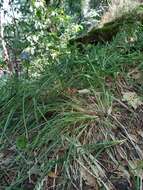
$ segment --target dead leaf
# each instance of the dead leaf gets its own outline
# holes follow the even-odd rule
[[[88,89],[81,89],[83,90],[78,90],[78,93],[81,94],[90,94],[90,90]]]
[[[48,177],[53,178],[57,178],[58,176],[58,174],[54,172],[52,172],[52,171],[48,173]]]
[[[68,88],[64,91],[69,95],[74,95],[79,91],[75,88]]]
[[[106,80],[106,84],[108,87],[112,87],[113,83],[113,78],[111,76],[107,76],[109,77],[106,77],[105,82]]]
[[[129,74],[127,75],[133,79],[137,80],[141,78],[142,75],[141,70],[140,72],[138,68],[135,68],[129,71],[131,72],[127,73]]]
[[[97,190],[99,189],[97,181],[97,179],[93,176],[85,169],[82,167],[80,169],[80,173],[86,184],[87,185],[88,185],[95,188]]]
[[[122,93],[123,95],[123,99],[121,100],[126,101],[127,101],[127,103],[135,109],[137,109],[141,104],[142,106],[143,102],[141,101],[139,96],[134,92],[124,92]]]

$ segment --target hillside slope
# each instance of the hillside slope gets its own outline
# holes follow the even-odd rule
[[[57,62],[47,66],[37,79],[9,78],[0,89],[0,124],[1,128],[0,143],[0,190],[28,190],[39,189],[74,190],[78,189],[95,190],[139,190],[142,188],[143,132],[143,31],[142,21],[125,23],[110,42],[95,45],[93,44],[83,45],[83,52],[72,46],[70,48],[71,53],[62,55]]]

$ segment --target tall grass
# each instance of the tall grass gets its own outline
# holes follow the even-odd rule
[[[29,80],[10,78],[4,86],[0,88],[0,124],[1,128],[0,139],[0,189],[12,190],[43,189],[87,189],[92,186],[95,189],[103,189],[110,190],[119,186],[119,182],[125,181],[127,185],[137,189],[141,188],[141,165],[143,157],[141,143],[142,135],[137,136],[137,128],[142,134],[142,119],[137,117],[142,113],[142,107],[135,110],[128,103],[123,101],[122,93],[129,91],[136,92],[142,99],[143,85],[140,78],[135,79],[131,77],[130,72],[137,68],[142,79],[143,66],[142,63],[143,58],[141,41],[142,31],[142,26],[137,24],[131,29],[125,27],[121,33],[117,35],[113,41],[104,45],[98,44],[97,46],[91,45],[84,47],[82,52],[73,49],[71,54],[62,56],[59,60],[50,66],[48,65],[38,78]],[[136,37],[134,42],[128,40],[132,37]],[[137,31],[137,25],[140,30]]]

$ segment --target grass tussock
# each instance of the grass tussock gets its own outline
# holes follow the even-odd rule
[[[48,65],[37,79],[15,79],[10,78],[0,89],[0,162],[0,189],[13,190],[29,190],[34,189],[38,190],[47,189],[66,190],[85,189],[108,190],[117,189],[121,190],[126,189],[138,190],[142,188],[142,172],[143,148],[142,144],[143,136],[143,107],[142,103],[143,99],[143,85],[142,81],[143,73],[143,65],[142,42],[143,30],[140,23],[136,23],[132,28],[125,26],[119,34],[109,43],[103,45],[99,44],[97,46],[91,45],[84,47],[83,52],[73,49],[71,54],[63,55],[56,61],[52,65]]]

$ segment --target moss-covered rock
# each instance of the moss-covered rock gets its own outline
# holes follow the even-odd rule
[[[101,26],[97,28],[96,26],[95,28],[93,27],[87,34],[77,37],[76,39],[72,39],[70,40],[70,44],[80,43],[85,44],[92,43],[96,44],[100,42],[103,43],[112,40],[113,37],[119,32],[120,32],[123,27],[123,26],[127,26],[127,27],[134,24],[138,22],[141,24],[143,24],[143,5],[141,5],[138,7],[133,11],[129,13],[127,13],[121,16],[121,17],[114,20],[112,22],[106,23],[101,27]]]

